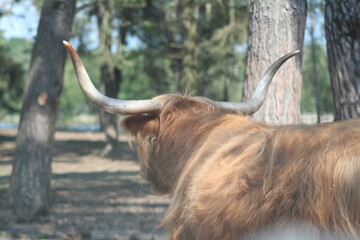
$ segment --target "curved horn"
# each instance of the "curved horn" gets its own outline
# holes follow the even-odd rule
[[[78,80],[81,88],[87,97],[96,105],[101,109],[107,112],[116,114],[133,115],[147,113],[152,113],[160,111],[164,103],[156,100],[121,100],[110,98],[104,95],[97,90],[92,83],[78,54],[68,42],[63,41],[63,43],[70,55],[76,74]]]
[[[245,114],[250,115],[256,112],[261,106],[265,99],[268,88],[275,74],[280,67],[285,62],[290,58],[298,54],[301,51],[297,50],[287,54],[280,58],[269,67],[263,76],[260,80],[256,88],[252,97],[249,101],[245,102],[236,103],[228,102],[219,102],[211,101],[215,106],[225,110],[234,111],[239,111]]]

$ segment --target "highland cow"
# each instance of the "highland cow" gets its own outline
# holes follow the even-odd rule
[[[169,229],[169,238],[186,240],[195,239],[257,239],[257,233],[271,227],[279,228],[304,222],[314,227],[313,239],[358,239],[360,227],[360,120],[356,119],[315,126],[292,125],[276,126],[253,122],[248,116],[255,112],[263,102],[268,87],[278,68],[288,59],[299,52],[290,53],[276,61],[266,72],[260,81],[252,99],[244,103],[216,102],[206,98],[182,96],[178,94],[167,94],[156,97],[151,100],[131,101],[111,99],[98,92],[92,84],[79,57],[70,45],[64,42],[71,56],[80,85],[89,99],[102,109],[112,113],[128,115],[121,124],[136,140],[140,162],[141,176],[151,184],[153,191],[162,194],[169,194],[173,199],[163,222]]]

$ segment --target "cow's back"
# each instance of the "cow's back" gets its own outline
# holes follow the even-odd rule
[[[320,229],[319,236],[329,233],[347,232],[355,236],[359,230],[360,218],[358,204],[360,200],[360,125],[358,119],[317,127],[295,126],[267,127],[249,122],[242,118],[231,116],[225,122],[212,132],[199,150],[192,155],[193,160],[187,167],[178,186],[167,220],[172,219],[172,238],[191,239],[238,239],[266,228],[270,225],[279,225],[304,221],[313,224]]]

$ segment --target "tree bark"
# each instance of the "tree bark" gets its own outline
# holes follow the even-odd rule
[[[335,109],[335,120],[342,120],[356,117],[360,117],[360,27],[360,2],[357,0],[351,0],[333,1],[327,0],[325,8],[325,27],[327,43],[327,51],[331,80]]]
[[[9,192],[9,203],[16,217],[20,221],[30,221],[39,215],[47,212],[50,206],[49,197],[51,173],[52,146],[60,94],[62,89],[64,65],[66,55],[66,51],[62,44],[62,40],[69,38],[72,24],[75,12],[75,0],[68,0],[64,1],[54,0],[45,0],[43,3],[39,25],[38,32],[32,54],[31,65],[27,82],[16,143],[15,154]]]
[[[321,94],[320,81],[317,74],[318,70],[317,64],[318,62],[317,55],[318,57],[316,45],[315,30],[315,3],[310,1],[309,4],[309,12],[310,26],[309,30],[310,38],[311,44],[310,42],[311,52],[311,62],[312,66],[311,71],[311,81],[314,85],[314,93],[316,103],[317,123],[321,123]]]
[[[118,145],[118,132],[117,128],[118,124],[117,119],[118,121],[117,115],[112,114],[102,111],[99,112],[101,128],[104,133],[106,137],[107,143],[102,151],[100,155],[103,157],[108,156],[112,156],[114,157],[118,155],[119,146]],[[112,98],[116,98],[119,91],[119,88],[122,77],[121,70],[116,68],[112,68],[106,63],[101,66],[101,77],[100,90],[107,96]]]
[[[247,60],[246,79],[244,93],[246,99],[250,99],[258,82],[265,71],[273,62],[283,55],[291,51],[298,49],[302,50],[303,44],[307,6],[305,0],[281,0],[277,1],[267,0],[262,1],[252,1],[250,5],[249,40],[249,47]],[[302,82],[301,65],[301,56],[296,56],[295,59],[291,59],[282,66],[271,83],[264,104],[252,117],[258,121],[264,121],[271,124],[297,123],[300,119],[300,103]]]
[[[113,45],[112,36],[112,21],[114,17],[114,5],[115,1],[111,0],[104,1],[98,1],[96,7],[96,15],[98,20],[100,49],[102,54],[101,58],[102,64],[100,68],[100,91],[109,97],[116,98],[119,91],[122,78],[121,70],[117,68],[114,62],[115,57],[111,51],[112,43]],[[107,156],[114,157],[117,155],[119,149],[118,142],[118,133],[117,128],[118,124],[117,122],[118,118],[117,115],[111,114],[100,110],[99,115],[101,129],[105,134],[107,143],[100,154],[103,157]],[[123,29],[119,29],[120,40],[120,44],[125,44],[125,31],[120,31]],[[121,36],[120,33],[124,33]]]
[[[178,85],[181,92],[193,92],[197,95],[197,71],[196,67],[197,57],[197,26],[198,4],[197,0],[180,0],[179,3],[178,10],[179,18],[181,26],[182,40],[182,56],[180,70],[180,77]]]

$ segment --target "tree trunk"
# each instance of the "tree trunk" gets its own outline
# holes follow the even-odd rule
[[[226,78],[224,80],[223,92],[223,96],[222,101],[228,102],[230,97],[229,98],[230,84],[230,76],[228,77],[227,75]]]
[[[318,62],[317,56],[318,56],[317,52],[315,34],[315,3],[311,1],[309,3],[309,13],[310,25],[309,32],[311,41],[310,46],[311,44],[311,62],[312,66],[311,71],[311,81],[314,85],[314,93],[316,103],[317,123],[321,123],[321,94],[320,81],[317,74],[318,70],[317,64]]]
[[[32,54],[31,65],[28,78],[27,83],[16,144],[15,155],[9,193],[9,202],[13,210],[15,215],[19,221],[30,221],[39,215],[47,212],[49,208],[49,197],[51,174],[52,145],[54,133],[60,94],[62,89],[64,65],[66,55],[66,51],[62,44],[62,40],[69,38],[72,24],[75,12],[75,0],[60,1],[56,0],[44,0],[42,9],[38,32]]]
[[[245,100],[251,97],[258,82],[265,71],[274,61],[288,52],[298,49],[302,50],[303,44],[307,6],[305,0],[281,0],[277,1],[267,0],[262,1],[252,1],[250,5],[249,44],[247,63],[245,89]],[[280,69],[273,80],[270,86],[264,104],[253,116],[256,121],[264,121],[271,124],[298,123],[300,118],[300,103],[302,82],[301,67],[301,56],[296,56],[295,58],[285,63]]]
[[[329,70],[331,77],[331,82],[335,108],[335,120],[342,120],[356,117],[360,117],[360,27],[360,2],[357,0],[351,0],[333,1],[327,0],[325,10],[325,25],[327,44],[327,51],[329,66]]]
[[[115,1],[111,0],[104,1],[98,1],[96,7],[96,14],[98,19],[100,50],[102,54],[101,58],[102,64],[100,68],[101,75],[100,78],[100,91],[110,98],[117,98],[122,78],[121,70],[120,70],[115,66],[114,61],[115,57],[111,51],[112,43],[113,45],[112,36],[112,32],[113,10]],[[118,145],[117,115],[111,114],[100,110],[99,117],[102,131],[104,132],[107,142],[100,155],[103,157],[108,156],[114,157],[118,155],[119,146]],[[120,37],[120,44],[124,44],[125,40],[125,31],[120,31],[123,29],[119,29]]]
[[[118,121],[117,115],[111,114],[100,110],[100,122],[102,131],[104,132],[106,137],[107,143],[102,151],[100,155],[103,157],[108,156],[117,156],[119,148],[118,143],[118,136],[117,125],[118,127],[117,119]],[[106,63],[101,66],[101,77],[100,90],[107,96],[112,98],[116,98],[119,91],[119,88],[122,77],[120,69],[115,68],[111,69],[111,67]]]
[[[181,26],[182,40],[182,58],[180,70],[180,77],[178,86],[179,86],[181,92],[193,92],[197,95],[197,71],[196,67],[197,49],[197,26],[198,4],[197,0],[180,0],[179,3],[178,10],[179,18]]]
[[[201,96],[208,97],[209,95],[210,80],[209,71],[209,64],[205,59],[204,64],[205,62],[203,71],[204,73],[202,82],[202,86],[199,90]]]

